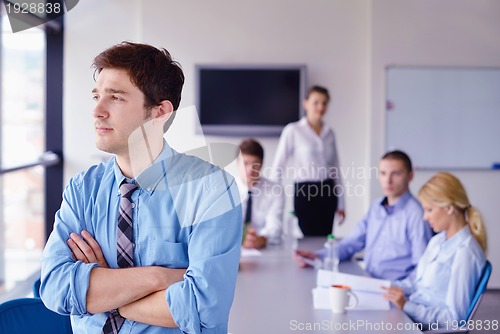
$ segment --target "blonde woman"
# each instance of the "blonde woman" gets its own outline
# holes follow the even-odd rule
[[[409,315],[414,322],[422,323],[423,328],[427,328],[432,324],[436,324],[440,327],[454,320],[464,320],[470,305],[483,268],[486,262],[485,253],[487,245],[485,229],[480,214],[470,203],[464,187],[458,179],[450,173],[440,172],[431,178],[419,191],[419,197],[424,210],[424,218],[437,234],[430,241],[418,265],[415,277],[395,282],[386,292],[386,298]]]

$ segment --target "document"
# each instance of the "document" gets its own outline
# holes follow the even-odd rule
[[[390,280],[377,279],[369,277],[349,274],[324,270],[318,270],[317,277],[317,287],[329,287],[332,285],[348,285],[354,291],[374,292],[378,293],[382,293],[381,287],[390,287]]]
[[[358,305],[353,310],[390,310],[390,302],[383,297],[384,292],[381,287],[390,287],[390,281],[343,273],[323,270],[318,270],[317,277],[317,287],[312,290],[314,309],[330,309],[329,292],[330,285],[345,285],[349,286],[358,299]]]
[[[260,250],[256,249],[250,249],[241,247],[241,256],[242,258],[253,257],[257,257],[262,256],[262,252]]]

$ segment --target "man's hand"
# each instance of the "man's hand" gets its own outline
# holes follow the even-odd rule
[[[104,257],[100,246],[92,236],[86,231],[82,229],[81,235],[82,237],[75,233],[70,233],[70,239],[67,240],[67,246],[71,249],[73,257],[76,261],[81,261],[85,263],[96,263],[103,268],[109,268],[108,264]]]
[[[388,299],[390,301],[397,307],[402,310],[406,302],[406,298],[403,289],[396,287],[392,286],[388,288],[383,287],[381,288],[387,292],[384,294],[384,298]]]
[[[243,245],[243,247],[248,248],[254,248],[258,249],[262,248],[266,246],[267,240],[266,238],[262,236],[258,236],[255,229],[251,227],[248,227],[247,231]]]
[[[345,220],[346,215],[345,210],[341,209],[340,209],[336,211],[335,216],[336,216],[335,219],[336,220],[338,221],[338,225],[342,225]]]
[[[311,251],[304,249],[297,249],[293,254],[293,258],[299,267],[303,268],[309,266],[304,260],[304,258],[307,259],[314,260],[318,258],[317,254]]]

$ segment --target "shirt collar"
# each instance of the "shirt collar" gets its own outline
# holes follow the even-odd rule
[[[459,245],[471,235],[469,225],[465,225],[463,228],[450,238],[446,240],[446,231],[441,232],[444,234],[442,240],[443,240],[442,249],[443,251],[448,252],[454,251],[455,249],[459,247]]]
[[[394,210],[398,209],[402,209],[406,204],[412,197],[411,193],[408,191],[400,197],[395,203],[389,206],[387,203],[388,203],[387,196],[382,199],[381,198],[380,204],[388,213],[392,213]]]
[[[305,127],[309,130],[315,134],[317,133],[310,127],[310,126],[307,120],[306,116],[303,116],[298,122],[299,125]],[[319,136],[321,138],[326,135],[327,132],[330,131],[330,127],[323,121],[323,125],[320,133]]]
[[[158,156],[150,166],[143,171],[134,179],[129,179],[124,176],[121,171],[116,161],[116,157],[113,157],[113,167],[116,181],[119,186],[124,180],[133,183],[137,183],[139,187],[146,191],[151,192],[155,189],[166,174],[167,167],[169,158],[170,158],[176,153],[168,144],[164,139],[162,150]]]
[[[309,126],[307,120],[306,116],[304,116],[298,121],[298,125],[299,124],[302,126]]]
[[[240,193],[241,198],[246,198],[248,195],[248,191],[253,192],[260,188],[260,187],[262,183],[262,175],[253,186],[254,187],[249,188],[243,181],[238,178],[238,181],[237,181],[239,185]]]
[[[258,180],[255,183],[249,190],[250,191],[254,191],[254,189],[256,189],[260,188],[260,187],[262,183],[262,177],[260,176]]]

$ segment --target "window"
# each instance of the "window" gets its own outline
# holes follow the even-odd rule
[[[24,296],[30,291],[32,281],[39,276],[40,256],[53,222],[54,214],[60,204],[62,188],[62,166],[50,167],[39,165],[40,157],[47,151],[62,152],[62,29],[55,31],[39,26],[13,34],[6,14],[2,12],[1,23],[2,30],[0,46],[1,69],[0,74],[0,219],[0,302],[7,299]],[[54,67],[59,69],[51,71]]]

